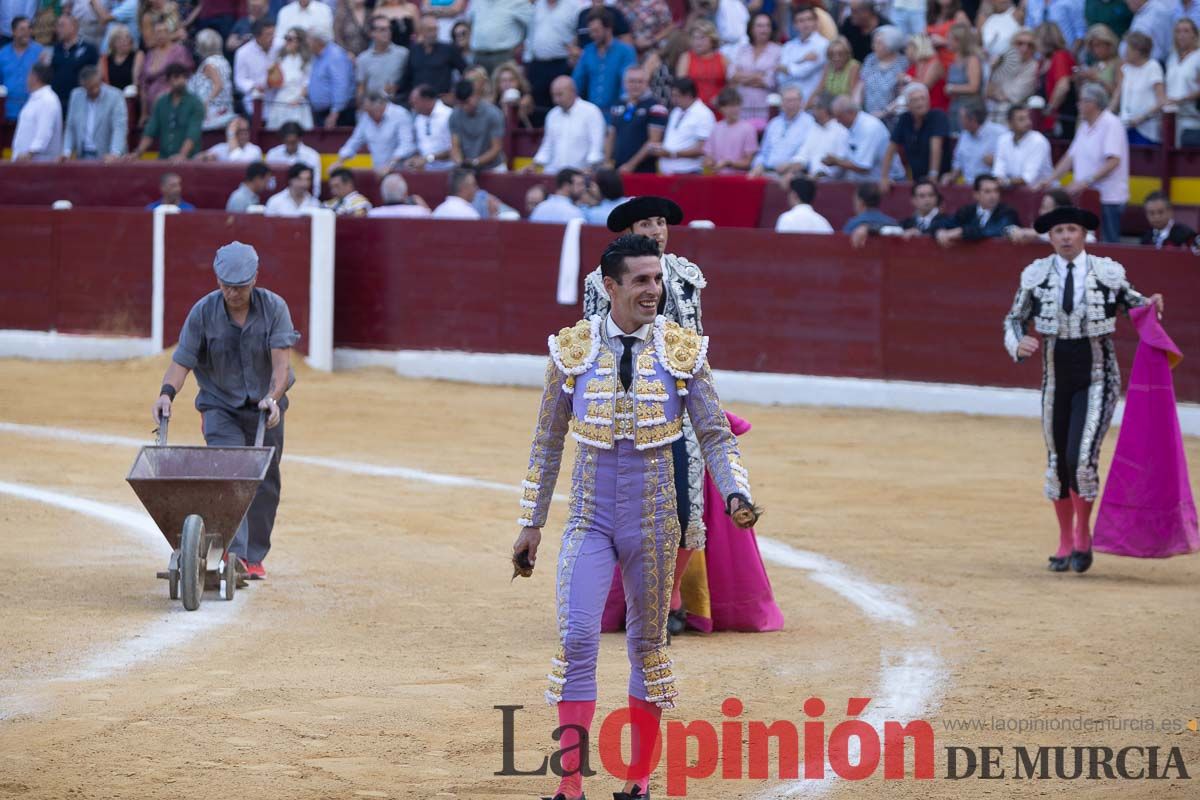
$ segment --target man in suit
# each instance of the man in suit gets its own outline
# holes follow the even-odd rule
[[[952,228],[956,226],[954,219],[940,211],[943,199],[935,182],[927,179],[914,183],[911,192],[911,200],[913,207],[913,215],[900,221],[900,227],[904,230],[903,239],[911,239],[926,235],[934,236],[942,228]]]
[[[88,65],[80,71],[80,85],[71,92],[64,136],[63,154],[66,159],[100,160],[111,161],[123,156],[127,150],[128,125],[126,101],[121,91],[102,82],[97,66]]]
[[[1197,235],[1196,231],[1185,225],[1176,222],[1173,217],[1173,208],[1166,194],[1161,191],[1155,191],[1147,196],[1143,202],[1143,208],[1151,230],[1146,231],[1141,238],[1141,244],[1161,249],[1165,247],[1190,247]]]
[[[942,247],[950,247],[960,241],[975,241],[990,238],[1003,238],[1007,228],[1020,224],[1015,210],[1001,202],[1000,185],[996,178],[988,173],[977,176],[973,184],[976,202],[960,209],[954,216],[950,227],[938,231],[933,235]]]

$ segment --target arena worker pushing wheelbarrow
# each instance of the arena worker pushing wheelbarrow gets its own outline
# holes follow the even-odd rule
[[[232,540],[225,543],[238,571],[250,579],[265,579],[264,561],[270,548],[271,536],[280,496],[280,463],[284,442],[284,415],[288,406],[286,393],[296,379],[290,365],[291,349],[301,337],[294,327],[286,301],[277,294],[256,286],[259,258],[253,247],[236,241],[217,249],[213,264],[219,289],[202,297],[189,311],[152,412],[155,422],[160,424],[171,417],[173,400],[192,370],[200,387],[194,404],[202,416],[202,429],[208,448],[264,446],[274,451]],[[265,417],[265,432],[256,443],[260,414]]]

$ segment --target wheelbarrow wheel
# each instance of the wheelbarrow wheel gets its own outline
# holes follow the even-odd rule
[[[180,544],[181,553],[179,561],[181,574],[182,604],[186,610],[193,611],[199,608],[203,589],[203,579],[200,549],[204,539],[204,521],[199,515],[190,515],[184,519]]]
[[[233,600],[235,595],[237,580],[237,575],[236,562],[237,556],[227,551],[224,557],[224,569],[222,575],[223,586],[222,589],[222,596],[224,600],[229,601]]]

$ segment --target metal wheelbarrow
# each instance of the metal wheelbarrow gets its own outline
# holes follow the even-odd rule
[[[126,479],[173,549],[166,571],[158,572],[157,577],[168,581],[170,599],[182,599],[183,607],[191,612],[199,607],[205,587],[219,589],[224,600],[233,600],[237,582],[237,559],[227,551],[273,459],[275,448],[262,446],[265,432],[266,412],[260,414],[254,447],[167,446],[168,418],[161,419],[155,446],[142,446]]]

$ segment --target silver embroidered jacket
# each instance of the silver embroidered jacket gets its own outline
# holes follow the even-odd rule
[[[522,513],[519,524],[530,527],[544,526],[561,463],[563,442],[568,430],[582,448],[612,449],[620,438],[632,440],[637,450],[646,451],[668,448],[680,436],[682,413],[686,410],[694,425],[711,476],[724,497],[740,494],[752,503],[748,474],[742,465],[739,449],[712,383],[706,357],[707,339],[659,317],[655,321],[653,338],[638,356],[634,383],[629,392],[623,390],[615,370],[617,355],[603,342],[600,332],[601,319],[598,315],[550,337],[551,357],[521,501]]]
[[[1018,341],[1025,335],[1028,322],[1032,320],[1036,331],[1042,335],[1068,339],[1107,336],[1114,332],[1118,312],[1145,305],[1149,300],[1131,286],[1122,265],[1109,258],[1089,255],[1084,298],[1086,310],[1078,330],[1060,330],[1059,308],[1063,291],[1053,255],[1033,262],[1022,273],[1019,287],[1012,308],[1004,321],[1004,344],[1011,357],[1016,361]]]

